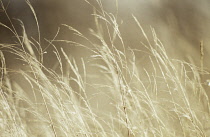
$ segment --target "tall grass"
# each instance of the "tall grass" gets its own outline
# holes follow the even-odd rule
[[[1,49],[17,56],[26,67],[21,70],[11,70],[7,68],[3,52],[0,52],[1,57],[0,122],[0,136],[67,136],[72,137],[76,136],[99,137],[133,137],[164,136],[162,137],[193,136],[210,136],[210,128],[209,101],[205,85],[201,82],[200,73],[205,74],[210,73],[190,63],[180,60],[171,59],[167,54],[163,45],[156,35],[155,30],[151,28],[152,36],[147,36],[137,18],[133,15],[133,20],[139,28],[139,34],[144,36],[143,40],[138,39],[139,43],[138,48],[134,49],[124,44],[123,37],[121,34],[116,16],[104,10],[101,1],[96,1],[98,2],[96,6],[87,1],[94,8],[95,29],[90,29],[91,37],[85,36],[74,28],[65,24],[61,25],[84,40],[86,44],[75,41],[63,40],[56,39],[57,34],[53,40],[46,40],[49,46],[54,47],[54,53],[57,58],[57,69],[47,68],[43,65],[44,56],[44,51],[40,42],[40,37],[36,40],[27,36],[23,23],[20,21],[23,32],[20,36],[14,27],[11,28],[3,24],[0,25],[9,29],[17,39],[18,42],[10,44],[1,44]],[[58,44],[67,43],[71,45],[80,47],[91,53],[89,56],[76,61],[73,56],[71,58],[65,50],[55,45]],[[29,1],[27,1],[34,15],[38,26],[38,21],[36,17],[35,12]],[[10,75],[18,76],[18,80],[11,80]],[[8,17],[13,27],[12,22],[8,15]],[[24,83],[19,82],[22,78]]]

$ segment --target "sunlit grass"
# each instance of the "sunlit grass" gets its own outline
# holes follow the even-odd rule
[[[152,36],[147,35],[136,17],[133,15],[133,20],[139,28],[139,32],[144,36],[144,40],[139,40],[139,48],[134,49],[124,44],[124,39],[119,28],[118,21],[114,15],[103,10],[103,7],[99,0],[98,7],[93,5],[95,22],[96,29],[90,29],[91,38],[82,34],[76,29],[66,24],[61,25],[84,40],[82,44],[78,41],[62,40],[56,39],[57,33],[53,40],[46,40],[47,43],[54,48],[54,54],[57,58],[57,61],[53,60],[57,66],[55,69],[51,68],[47,68],[43,65],[44,55],[44,51],[41,47],[39,34],[38,41],[27,36],[23,23],[19,21],[23,31],[22,35],[17,34],[15,27],[10,28],[3,24],[0,25],[9,29],[17,39],[18,43],[10,44],[1,44],[1,48],[17,56],[26,67],[21,70],[11,70],[7,68],[3,52],[1,52],[1,59],[0,124],[1,136],[67,136],[72,137],[76,136],[121,137],[130,137],[134,136],[138,137],[159,136],[167,137],[188,136],[209,136],[210,121],[209,110],[209,100],[205,90],[205,85],[201,81],[201,74],[208,74],[210,73],[190,63],[180,60],[171,59],[167,54],[163,45],[156,35],[155,30],[151,28]],[[63,48],[56,46],[58,44],[67,43],[71,45],[86,49],[91,55],[77,60],[69,55]],[[10,75],[17,75],[19,80],[23,79],[24,83],[10,79]],[[29,2],[28,3],[34,15],[36,14]],[[38,27],[38,21],[35,15]]]

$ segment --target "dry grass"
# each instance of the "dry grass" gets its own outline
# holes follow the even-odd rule
[[[54,52],[57,59],[57,69],[47,68],[43,65],[44,51],[40,43],[40,35],[38,40],[28,37],[25,31],[23,23],[20,21],[23,31],[22,36],[18,34],[8,15],[8,18],[11,22],[12,28],[2,25],[10,30],[17,39],[17,43],[11,44],[1,44],[1,49],[5,50],[17,56],[27,68],[22,70],[10,70],[6,67],[5,58],[1,51],[1,62],[0,121],[0,136],[67,136],[72,137],[76,136],[121,137],[138,137],[161,136],[165,137],[190,136],[210,136],[210,129],[209,100],[207,95],[205,85],[201,82],[200,73],[205,74],[210,73],[190,63],[184,61],[171,59],[167,54],[161,42],[156,35],[155,30],[151,28],[153,36],[147,36],[136,17],[133,15],[133,20],[139,28],[139,32],[143,34],[145,43],[139,42],[139,49],[133,49],[125,45],[119,28],[118,21],[113,14],[106,12],[99,0],[97,7],[89,3],[93,7],[96,29],[90,29],[91,37],[85,36],[73,27],[66,25],[62,25],[77,36],[86,41],[86,45],[76,41],[60,40],[56,39],[57,34],[53,40],[46,40],[50,46],[54,47]],[[73,57],[69,57],[67,52],[55,45],[58,44],[67,43],[73,46],[78,46],[90,52],[90,56],[76,61]],[[38,21],[32,6],[28,3],[36,19],[38,26]],[[18,76],[18,80],[10,80],[11,75]],[[20,83],[21,79],[24,83]]]

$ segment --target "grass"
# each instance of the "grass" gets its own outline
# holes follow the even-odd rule
[[[109,137],[138,137],[161,136],[165,137],[190,136],[210,136],[210,130],[209,99],[207,95],[206,87],[201,80],[201,75],[210,73],[192,64],[182,60],[171,59],[167,54],[162,43],[158,38],[153,28],[151,28],[152,36],[147,36],[137,18],[133,15],[133,20],[139,28],[139,32],[144,36],[143,42],[140,42],[138,48],[134,49],[124,44],[123,37],[119,28],[118,21],[114,15],[105,11],[100,0],[96,6],[87,1],[94,9],[95,29],[90,29],[91,37],[85,36],[74,28],[65,24],[61,25],[85,41],[85,44],[76,41],[62,40],[56,39],[57,35],[51,40],[46,40],[49,46],[54,48],[53,52],[57,59],[55,69],[51,68],[46,68],[43,62],[45,53],[40,42],[41,38],[39,34],[38,40],[27,36],[23,23],[19,21],[23,31],[21,36],[18,34],[10,18],[11,28],[3,24],[0,25],[10,30],[17,39],[17,43],[5,44],[1,44],[1,49],[15,55],[26,68],[19,70],[10,70],[7,66],[4,56],[4,52],[0,52],[1,57],[0,122],[0,136],[50,136]],[[65,43],[82,48],[89,53],[88,56],[77,60],[72,57],[63,49],[55,45]],[[39,24],[34,10],[29,1],[27,1],[36,19],[39,33]],[[11,79],[11,75],[18,76],[17,80]],[[1,2],[2,8],[4,9],[2,1]],[[7,16],[6,10],[4,11]]]

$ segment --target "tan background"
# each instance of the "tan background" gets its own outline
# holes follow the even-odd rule
[[[189,57],[196,61],[199,66],[199,41],[204,39],[205,51],[205,66],[208,67],[209,40],[210,34],[209,28],[210,20],[210,10],[209,12],[210,2],[206,0],[193,1],[189,0],[131,0],[118,0],[119,8],[118,19],[120,23],[122,19],[123,21],[122,25],[120,26],[126,45],[136,48],[134,47],[142,46],[138,43],[142,40],[142,36],[135,23],[131,15],[135,15],[138,19],[149,36],[151,36],[150,26],[154,27],[160,39],[161,39],[167,50],[169,55],[173,55],[173,58],[186,59]],[[56,32],[60,24],[69,24],[85,34],[88,34],[88,28],[94,28],[93,17],[91,14],[93,8],[82,0],[31,0],[31,3],[35,10],[38,18],[41,32],[42,42],[43,49],[46,45],[46,43],[43,38],[52,39]],[[37,30],[34,18],[29,8],[24,0],[10,0],[7,11],[9,16],[12,18],[17,18],[23,21],[29,36],[37,39]],[[7,43],[13,42],[16,40],[9,31],[1,27],[0,28],[0,42]],[[102,0],[105,9],[109,12],[116,13],[116,5],[114,0]],[[77,40],[70,32],[63,28],[61,28],[61,32],[59,36],[60,39]],[[82,52],[80,49],[63,44],[57,46],[64,47],[73,56],[75,56]],[[51,48],[48,48],[48,54],[46,54],[45,62],[44,63],[50,67],[54,66],[51,63],[54,57]],[[8,61],[8,67],[17,67],[17,62],[14,63],[14,57],[11,55],[5,52],[7,63]],[[0,21],[10,26],[3,12],[0,12]],[[12,20],[20,35],[21,33],[21,29],[16,20]],[[9,1],[4,0],[5,7]]]

